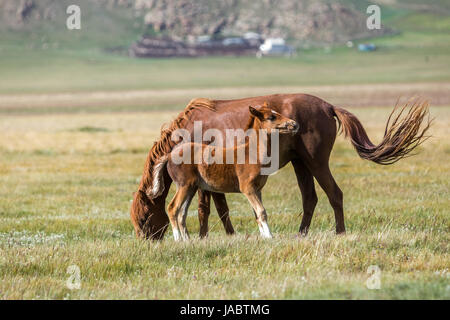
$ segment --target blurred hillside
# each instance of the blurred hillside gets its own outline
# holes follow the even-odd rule
[[[365,28],[366,16],[351,5],[347,5],[336,2],[305,0],[301,1],[283,0],[250,1],[240,0],[208,1],[164,0],[160,1],[150,0],[141,0],[136,3],[147,12],[144,17],[144,23],[157,32],[166,32],[173,37],[182,39],[189,37],[204,35],[241,35],[247,32],[257,32],[267,37],[281,37],[294,40],[300,40],[306,43],[333,43],[372,36],[386,33],[389,29],[383,29],[373,33]]]
[[[450,82],[450,2],[442,0],[385,0],[367,1],[363,0],[277,1],[213,1],[199,0],[194,2],[162,0],[0,0],[0,94],[13,94],[140,90],[219,88],[239,88],[260,87],[262,92],[268,92],[268,87],[287,88],[292,91],[303,91],[299,86],[366,84]],[[128,56],[128,48],[145,34],[183,36],[178,22],[158,26],[157,17],[163,12],[168,22],[186,19],[186,34],[193,35],[205,32],[213,33],[220,29],[222,33],[241,32],[255,28],[262,33],[286,35],[292,43],[301,45],[298,55],[292,59],[278,58],[256,59],[252,56],[236,58],[230,57],[159,59],[133,59]],[[381,5],[382,33],[368,33],[365,23],[367,5],[374,3]],[[81,30],[67,30],[66,25],[66,7],[77,3],[81,8]],[[294,23],[289,23],[277,18],[269,28],[263,24],[272,17],[286,17],[287,21],[309,24],[316,32],[307,32]],[[372,42],[378,47],[376,51],[369,53],[358,52],[357,43]],[[346,40],[365,36],[349,48],[344,45]],[[227,20],[219,29],[209,28],[222,17]],[[190,97],[202,94],[190,91],[184,95]],[[135,106],[135,100],[130,100],[125,109]],[[249,91],[242,91],[239,96],[249,95]],[[26,107],[32,102],[20,103]],[[9,108],[14,104],[2,104]],[[89,105],[98,103],[94,100]]]
[[[342,44],[349,40],[364,39],[393,33],[403,26],[390,23],[394,20],[413,14],[426,14],[444,16],[450,14],[450,5],[448,1],[440,0],[423,1],[389,0],[368,1],[362,0],[342,0],[338,1],[322,0],[265,0],[261,1],[229,0],[218,1],[202,0],[193,1],[187,0],[0,0],[0,36],[5,40],[22,37],[33,47],[33,42],[47,46],[94,45],[98,47],[111,47],[129,45],[143,34],[164,35],[181,40],[191,40],[200,35],[221,36],[241,35],[246,32],[257,32],[266,37],[283,37],[300,46]],[[82,16],[82,30],[67,39],[68,33],[65,27],[66,7],[72,4],[80,5]],[[367,30],[366,25],[366,8],[373,3],[379,4],[382,10],[382,30]],[[409,25],[414,28],[421,25]]]
[[[65,42],[61,34],[67,16],[65,12],[68,5],[77,4],[81,7],[83,28],[86,32],[81,35],[82,40],[98,39],[100,44],[119,45],[127,38],[129,42],[135,39],[137,35],[144,33],[168,35],[176,39],[188,40],[201,35],[239,35],[251,31],[260,33],[267,37],[283,37],[303,46],[342,43],[351,40],[366,38],[392,33],[392,29],[384,25],[381,30],[368,30],[365,25],[367,17],[365,9],[373,2],[380,4],[383,14],[383,20],[402,15],[408,11],[425,12],[436,14],[449,13],[450,7],[447,1],[427,1],[422,4],[418,1],[382,0],[371,2],[346,0],[337,1],[321,0],[267,0],[261,1],[227,0],[220,1],[200,0],[194,1],[182,0],[9,0],[0,0],[0,25],[3,37],[7,31],[39,33],[41,37],[45,37]],[[116,43],[108,41],[111,37],[117,37]]]
[[[49,48],[75,48],[79,49],[90,48],[100,48],[129,45],[143,32],[143,26],[142,19],[135,17],[129,2],[123,1],[91,0],[0,0],[0,37],[4,45],[11,44],[20,44],[30,49]],[[79,5],[81,9],[81,25],[82,29],[77,32],[72,32],[66,28],[66,8],[73,4]]]

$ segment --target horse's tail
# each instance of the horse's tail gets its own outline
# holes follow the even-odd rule
[[[146,195],[151,199],[153,199],[159,197],[163,192],[165,188],[164,183],[164,170],[167,164],[169,156],[168,155],[164,155],[157,160],[152,170],[153,170],[153,175],[152,173],[153,179],[152,186],[148,187],[146,191]]]
[[[388,119],[385,129],[384,137],[378,145],[375,145],[370,141],[364,128],[356,116],[344,109],[333,106],[334,112],[339,122],[346,137],[349,137],[359,156],[364,159],[372,161],[379,164],[386,165],[392,164],[405,157],[410,156],[412,151],[429,137],[424,135],[431,125],[428,109],[428,103],[417,100],[412,102],[408,101],[401,109],[397,104]],[[401,118],[402,114],[409,108],[405,116]],[[426,116],[427,118],[424,125],[422,125]],[[400,110],[395,116],[396,110]]]

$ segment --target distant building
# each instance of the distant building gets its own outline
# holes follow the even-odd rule
[[[250,45],[253,45],[258,46],[262,44],[264,40],[263,41],[263,37],[259,34],[254,32],[248,32],[244,34],[243,37]]]
[[[242,38],[238,37],[233,37],[229,38],[225,38],[222,42],[223,45],[226,46],[246,46],[247,44],[246,40]]]
[[[264,56],[287,56],[291,57],[295,52],[294,48],[285,44],[285,40],[282,38],[269,38],[264,41],[264,43],[260,45],[259,50],[257,53],[257,57],[260,58]]]
[[[199,43],[206,43],[210,41],[211,41],[211,36],[207,35],[201,35],[203,36],[199,36],[196,38],[196,42]]]
[[[362,52],[367,52],[374,51],[376,50],[376,46],[373,44],[359,44],[358,46],[358,50]]]

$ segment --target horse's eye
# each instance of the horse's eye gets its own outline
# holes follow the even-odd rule
[[[277,118],[273,115],[272,115],[267,119],[271,121],[272,121],[276,119]]]

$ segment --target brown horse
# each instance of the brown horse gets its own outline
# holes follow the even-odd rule
[[[147,189],[147,195],[152,199],[158,197],[164,190],[163,172],[166,168],[171,178],[175,182],[177,189],[176,193],[168,206],[168,214],[172,227],[174,237],[176,241],[180,240],[180,235],[183,240],[188,240],[189,236],[186,226],[186,217],[191,200],[198,189],[215,192],[228,193],[239,192],[244,194],[252,206],[259,228],[261,235],[266,238],[272,238],[267,222],[267,215],[261,200],[261,190],[267,182],[268,174],[263,174],[262,168],[271,167],[270,158],[266,157],[268,161],[264,161],[264,156],[258,158],[258,155],[267,155],[271,149],[271,140],[279,134],[295,134],[298,130],[298,124],[294,121],[283,116],[265,105],[261,107],[249,107],[250,117],[245,131],[251,135],[246,143],[229,148],[224,148],[220,146],[214,146],[191,142],[177,145],[169,154],[158,159],[153,171],[153,185]],[[265,135],[266,139],[262,139],[261,134]],[[275,138],[275,143],[279,142]]]
[[[413,149],[426,139],[425,134],[430,124],[429,118],[422,129],[421,126],[428,111],[428,104],[417,101],[405,104],[391,122],[391,118],[398,108],[393,110],[386,125],[384,137],[378,145],[373,145],[360,122],[352,113],[332,105],[317,97],[305,94],[279,94],[274,95],[232,100],[218,100],[198,99],[192,100],[183,112],[173,121],[169,127],[161,132],[161,138],[153,146],[148,155],[139,189],[135,194],[131,209],[131,217],[137,236],[153,239],[162,239],[169,223],[168,217],[165,211],[165,199],[169,190],[171,179],[166,170],[162,173],[167,186],[159,197],[150,200],[145,191],[152,185],[152,169],[157,159],[169,153],[176,143],[171,140],[171,133],[177,129],[183,128],[193,134],[195,121],[201,121],[204,129],[214,128],[224,132],[230,128],[245,128],[249,113],[248,105],[260,105],[266,101],[277,112],[288,118],[295,120],[300,126],[300,130],[294,136],[280,136],[279,164],[281,168],[288,163],[292,162],[302,196],[303,208],[303,216],[299,231],[302,234],[306,234],[309,228],[317,200],[313,177],[314,177],[325,192],[334,211],[337,233],[345,232],[343,209],[343,195],[329,170],[329,158],[337,133],[337,121],[361,158],[385,165],[393,163],[410,154]],[[210,207],[209,201],[211,193],[199,190],[199,207],[200,235],[204,237],[207,233],[207,224]],[[228,209],[224,195],[219,193],[212,193],[217,210],[228,233],[234,232],[228,217]],[[406,115],[401,117],[407,109]]]
[[[154,143],[147,157],[142,178],[137,192],[133,193],[133,200],[131,208],[131,218],[137,237],[148,239],[162,239],[168,226],[169,222],[165,209],[165,199],[169,190],[170,183],[170,178],[166,172],[164,177],[167,187],[160,196],[154,199],[150,199],[146,194],[148,187],[152,185],[152,170],[155,160],[170,152],[175,144],[170,137],[175,130],[185,127],[191,123],[190,119],[206,110],[215,111],[213,102],[207,99],[200,98],[191,100],[184,110],[172,121],[168,128],[161,130],[161,135],[159,140]],[[204,192],[199,191],[199,209],[200,233],[202,237],[206,236],[208,229],[208,221],[210,210],[210,200],[212,196],[218,212],[227,234],[235,233],[228,215],[229,211],[224,194]]]

